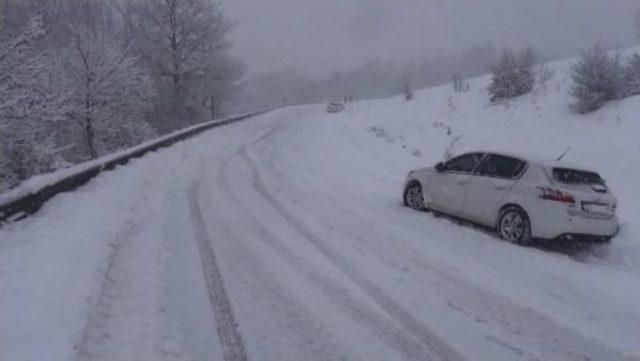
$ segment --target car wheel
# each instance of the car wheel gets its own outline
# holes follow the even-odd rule
[[[424,197],[421,184],[417,182],[412,182],[406,187],[404,194],[404,201],[405,205],[415,210],[420,211],[425,211],[426,209],[424,205]]]
[[[520,208],[515,206],[510,206],[503,209],[498,221],[497,231],[501,238],[511,243],[522,245],[528,245],[532,242],[530,222],[528,217],[524,211]]]

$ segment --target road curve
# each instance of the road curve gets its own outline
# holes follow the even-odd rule
[[[387,360],[640,360],[640,351],[634,341],[640,326],[635,295],[637,275],[600,264],[581,263],[560,255],[506,244],[485,233],[403,208],[398,197],[405,168],[357,133],[367,134],[326,116],[321,105],[279,110],[243,123],[210,132],[98,178],[84,199],[96,215],[89,219],[73,197],[57,201],[41,215],[0,236],[0,270],[17,269],[46,258],[52,251],[48,244],[66,242],[77,261],[87,256],[87,262],[45,268],[51,277],[35,268],[19,277],[1,282],[0,287],[42,279],[63,287],[92,271],[93,284],[66,294],[74,306],[65,308],[66,300],[48,304],[63,316],[55,319],[66,337],[52,340],[46,336],[21,339],[0,330],[0,357],[38,359],[49,350],[55,360],[223,360],[228,361]],[[21,294],[0,297],[0,310],[11,312],[38,311],[32,303],[20,304]],[[72,215],[58,222],[59,230],[44,243],[36,240],[62,209]],[[81,222],[106,222],[102,233],[74,239],[72,232],[83,234]],[[23,335],[39,324],[31,317],[25,323],[19,313],[10,328]],[[100,252],[88,252],[88,244],[101,245]],[[18,234],[35,235],[21,241]],[[615,286],[627,283],[628,289]]]

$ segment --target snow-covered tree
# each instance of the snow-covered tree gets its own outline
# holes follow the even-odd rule
[[[156,102],[159,118],[164,118],[165,122],[158,125],[161,131],[167,131],[207,119],[211,109],[211,98],[221,91],[215,87],[227,86],[227,81],[234,82],[236,77],[227,77],[227,73],[236,70],[225,68],[229,65],[234,66],[225,55],[229,45],[225,38],[230,25],[223,18],[219,4],[214,0],[137,0],[135,12],[138,38],[137,48],[152,71],[160,92]]]
[[[225,35],[229,27],[222,17],[218,0],[0,0],[0,173],[0,188],[13,185],[30,176],[51,170],[66,162],[78,162],[136,144],[156,133],[149,123],[157,119],[169,121],[157,127],[162,131],[172,130],[210,117],[222,116],[237,90],[237,83],[244,73],[243,65],[227,54]]]
[[[634,53],[627,62],[626,66],[624,70],[624,96],[631,96],[640,95],[640,54]]]
[[[49,81],[47,69],[50,64],[48,56],[40,49],[39,44],[45,33],[42,16],[35,16],[16,34],[5,34],[0,43],[0,132],[2,160],[2,182],[10,185],[41,172],[50,170],[54,161],[55,154],[50,136],[58,115],[59,105]]]
[[[579,62],[572,67],[572,79],[574,83],[570,92],[578,101],[570,106],[576,111],[580,113],[586,113],[599,109],[607,102],[618,98],[621,96],[623,88],[623,68],[620,63],[620,54],[613,56],[608,53],[602,46],[596,45],[589,51],[584,54]]]
[[[80,127],[86,156],[92,159],[102,154],[127,146],[135,144],[153,135],[151,129],[144,120],[150,99],[154,91],[148,75],[135,57],[130,54],[130,49],[122,46],[111,34],[99,27],[92,28],[78,23],[70,31],[69,43],[56,54],[60,70],[56,79],[63,90],[65,98],[65,116]]]
[[[492,82],[488,89],[492,101],[512,98],[526,94],[532,91],[535,81],[535,77],[533,68],[537,60],[537,56],[532,48],[528,48],[518,55],[509,49],[505,49],[497,64],[492,69]]]

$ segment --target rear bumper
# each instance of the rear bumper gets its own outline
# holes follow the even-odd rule
[[[580,215],[572,215],[567,212],[567,208],[563,205],[549,207],[548,205],[537,212],[529,212],[531,223],[532,236],[536,238],[553,239],[565,236],[573,236],[567,238],[578,238],[582,239],[591,238],[606,238],[615,236],[618,233],[619,227],[617,216],[606,219],[587,218]]]
[[[616,235],[600,236],[588,234],[564,234],[552,240],[561,240],[581,242],[587,243],[589,242],[593,243],[606,242]]]

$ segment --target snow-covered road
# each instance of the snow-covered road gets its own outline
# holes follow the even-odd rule
[[[589,259],[581,263],[566,255],[507,244],[484,232],[402,207],[399,194],[409,164],[378,145],[376,137],[363,136],[338,118],[327,116],[320,105],[284,109],[228,127],[217,129],[102,176],[77,192],[57,197],[36,216],[0,231],[0,360],[453,360],[640,360],[640,270]]]

